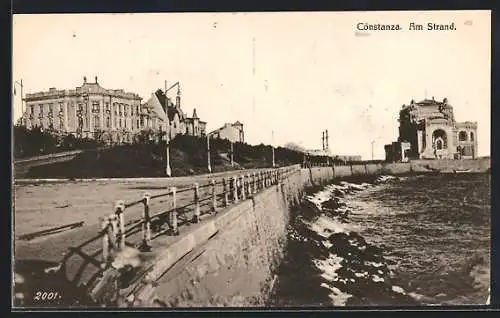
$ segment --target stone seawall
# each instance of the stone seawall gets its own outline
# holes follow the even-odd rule
[[[372,164],[301,169],[283,181],[281,185],[272,186],[248,199],[230,207],[209,221],[205,221],[190,234],[172,245],[156,248],[158,256],[147,280],[133,295],[135,306],[140,307],[160,306],[175,307],[249,306],[264,306],[274,283],[274,273],[282,258],[286,242],[286,233],[291,205],[298,204],[306,187],[325,184],[336,178],[348,177],[354,175],[399,174],[414,172],[432,172],[437,170],[470,169],[474,171],[487,171],[490,167],[489,157],[480,160],[432,161],[415,161],[407,163]]]
[[[481,158],[474,160],[470,159],[458,160],[416,160],[405,163],[360,164],[352,165],[329,167],[315,167],[306,169],[302,169],[302,177],[304,185],[313,185],[323,184],[328,182],[335,178],[340,178],[354,176],[384,174],[394,175],[410,173],[436,172],[451,173],[455,170],[467,170],[471,172],[487,172],[491,167],[491,159],[489,158]]]
[[[169,307],[254,306],[263,306],[272,287],[274,272],[282,259],[285,246],[289,212],[292,205],[299,203],[302,194],[301,171],[298,171],[279,185],[270,187],[252,197],[233,206],[205,224],[174,246],[166,247],[164,252],[159,251],[157,265],[151,269],[149,277],[155,281],[146,285],[134,295],[135,300],[139,300],[140,307],[148,307],[158,304]],[[174,263],[164,274],[166,263]],[[180,259],[175,261],[173,255]],[[198,238],[201,242],[196,245]]]

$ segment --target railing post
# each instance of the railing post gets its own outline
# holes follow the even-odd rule
[[[151,250],[151,246],[149,244],[151,240],[151,225],[149,212],[150,204],[150,197],[149,193],[145,193],[143,199],[144,208],[143,215],[142,232],[143,236],[143,240],[142,244],[139,249],[144,252],[146,251],[150,251]]]
[[[251,196],[252,192],[251,190],[251,186],[252,182],[251,181],[251,177],[249,173],[246,175],[246,179],[247,181],[246,186],[247,196]]]
[[[238,202],[238,179],[235,175],[232,179],[232,183],[233,187],[232,186],[233,194],[233,201],[234,203]]]
[[[224,202],[224,207],[227,207],[228,205],[228,188],[227,179],[225,178],[222,179],[223,185]]]
[[[264,189],[265,187],[264,172],[262,171],[259,172],[260,184],[260,189]]]
[[[106,268],[109,261],[109,235],[108,230],[109,222],[108,218],[101,218],[101,233],[103,234],[102,239],[102,258],[101,269],[105,269]]]
[[[170,221],[171,231],[173,235],[179,235],[177,218],[176,203],[176,187],[172,187],[171,189],[172,193],[172,209],[170,215]]]
[[[252,175],[253,179],[253,185],[252,189],[253,194],[257,193],[257,182],[255,170]]]
[[[244,201],[246,199],[245,188],[245,180],[244,175],[242,175],[240,176],[241,184],[240,182],[241,199]]]
[[[125,224],[124,215],[125,205],[123,200],[118,200],[115,205],[115,213],[118,218],[119,232],[119,239],[120,239],[119,243],[119,247],[122,251],[125,247]]]
[[[199,193],[199,184],[195,182],[193,187],[194,189],[194,202],[195,206],[194,211],[194,215],[192,221],[194,223],[198,223],[200,219],[200,212]]]
[[[213,213],[217,213],[217,209],[216,192],[216,184],[214,179],[211,180],[212,198],[212,211]]]

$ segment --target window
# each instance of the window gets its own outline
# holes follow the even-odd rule
[[[474,141],[474,134],[472,131],[470,134],[470,140],[473,141]]]
[[[100,103],[98,102],[93,102],[92,107],[92,112],[99,112],[100,110]]]
[[[105,103],[105,108],[106,112],[108,112],[109,114],[110,110],[110,106],[108,102]]]
[[[95,128],[100,128],[100,119],[98,115],[94,115],[94,124]]]
[[[117,107],[116,103],[112,105],[114,106],[113,107],[114,115],[117,116]],[[116,127],[116,122],[115,125]]]
[[[139,113],[139,106],[136,106],[136,115],[140,114]]]
[[[111,125],[110,118],[111,117],[106,117],[106,127],[109,128],[110,128],[110,123]]]
[[[122,126],[122,120],[120,117],[119,124],[120,129]]]
[[[30,113],[33,114],[34,114],[34,105],[30,105]]]
[[[138,119],[137,118],[136,125],[137,123],[136,128],[138,128],[140,127],[140,120]]]
[[[459,141],[467,141],[467,132],[463,131],[460,131],[459,134]]]

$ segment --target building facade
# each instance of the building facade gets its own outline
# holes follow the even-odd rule
[[[178,135],[188,135],[202,137],[206,135],[206,122],[199,119],[195,108],[193,111],[193,116],[189,117],[183,111],[181,107],[181,95],[179,83],[176,83],[177,87],[177,92],[174,103],[170,97],[166,94],[167,90],[163,91],[159,89],[154,93],[152,93],[151,98],[143,105],[144,111],[150,121],[146,123],[145,127],[157,131],[166,132],[170,140],[174,138]]]
[[[141,98],[135,93],[126,92],[121,89],[106,89],[101,87],[95,76],[95,82],[89,83],[85,76],[82,86],[67,90],[59,90],[51,87],[49,91],[26,94],[25,99],[26,109],[23,115],[23,120],[28,129],[36,127],[62,134],[72,134],[78,137],[99,138],[108,142],[130,142],[136,133],[142,129],[141,118]]]
[[[142,104],[142,98],[134,93],[126,92],[121,89],[106,89],[100,86],[96,77],[94,82],[88,82],[85,76],[82,86],[68,90],[59,90],[51,87],[49,91],[26,94],[24,100],[26,104],[26,110],[23,115],[23,121],[28,129],[39,127],[44,130],[49,130],[59,135],[71,134],[77,137],[99,139],[109,144],[116,143],[132,142],[144,130],[156,133],[166,132],[172,140],[177,134],[186,134],[196,136],[206,136],[206,122],[200,120],[195,109],[192,117],[188,117],[181,108],[180,86],[176,83],[178,88],[175,103],[161,90],[156,91],[146,103]]]
[[[210,134],[213,138],[217,138],[226,139],[232,142],[239,142],[244,143],[244,130],[243,125],[241,122],[237,121],[234,123],[227,123],[223,126],[220,128],[211,132]]]
[[[403,105],[399,115],[399,136],[396,142],[385,146],[387,161],[400,161],[405,158],[412,159],[472,159],[477,158],[477,122],[456,122],[454,117],[453,108],[448,102],[447,98],[444,98],[442,102],[436,101],[433,97],[431,100],[427,99],[417,103],[412,100],[409,105]],[[410,143],[408,147],[406,143]]]

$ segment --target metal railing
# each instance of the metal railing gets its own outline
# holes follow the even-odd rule
[[[84,259],[84,266],[91,264],[98,268],[98,271],[84,284],[89,287],[99,278],[101,273],[112,265],[114,252],[118,252],[128,246],[137,248],[142,251],[152,251],[151,241],[162,235],[177,236],[180,232],[180,226],[201,222],[204,215],[215,215],[222,209],[244,200],[265,189],[280,183],[289,176],[300,171],[300,165],[279,168],[265,169],[249,173],[235,172],[234,176],[211,179],[205,184],[194,183],[189,186],[180,188],[170,187],[166,192],[153,195],[144,192],[141,199],[126,203],[123,199],[116,201],[112,213],[100,219],[100,230],[97,235],[75,247],[71,247],[60,263],[59,270],[65,271],[64,267],[70,257],[77,255]],[[127,221],[128,212],[134,207],[142,208],[142,216]],[[94,251],[90,253],[84,253],[83,248],[94,243]],[[75,276],[74,281],[80,278],[84,270],[82,267]],[[159,202],[154,210],[154,202]],[[101,254],[100,262],[98,259]]]

